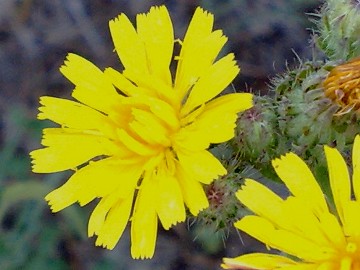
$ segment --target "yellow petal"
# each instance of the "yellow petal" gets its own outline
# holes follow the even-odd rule
[[[121,73],[114,69],[110,67],[105,69],[104,73],[111,81],[115,87],[116,87],[123,93],[127,96],[135,96],[138,94],[142,94],[141,89],[134,84],[129,80]]]
[[[344,160],[338,150],[324,145],[324,149],[328,166],[330,184],[337,212],[343,225],[345,223],[344,216],[344,208],[347,203],[351,198],[351,186],[348,169],[346,164]]]
[[[177,96],[171,84],[168,84],[159,78],[155,76],[140,74],[132,70],[124,70],[123,74],[130,80],[135,83],[138,87],[138,96],[145,93],[149,97],[156,98],[160,99],[170,104],[175,108],[178,109],[181,101]]]
[[[311,208],[309,209],[304,201],[300,198],[290,196],[285,201],[263,185],[251,179],[246,179],[245,183],[242,187],[236,194],[237,198],[247,207],[256,214],[272,222],[277,227],[286,230],[304,238],[313,241],[319,245],[330,245],[334,242],[326,236],[328,229],[325,224],[319,223],[319,217],[315,216]],[[332,230],[335,238],[339,237],[339,231]],[[261,200],[254,200],[254,198],[261,198]],[[342,235],[340,227],[340,238]],[[323,213],[320,217],[324,217]],[[295,216],[294,213],[298,213]]]
[[[39,109],[38,119],[42,120],[47,119],[51,120],[63,126],[75,129],[90,130],[98,130],[109,136],[113,134],[113,129],[107,117],[103,114],[91,108],[80,103],[64,99],[45,96],[40,98],[40,104],[42,105]]]
[[[348,201],[344,207],[344,218],[345,224],[343,224],[344,230],[344,234],[347,236],[355,238],[360,239],[360,214],[359,216],[360,210],[360,202],[358,201]]]
[[[230,94],[227,94],[219,97],[207,103],[206,105],[203,113],[205,114],[209,112],[218,111],[216,110],[227,112],[233,112],[237,113],[243,111],[252,107],[253,105],[253,94],[247,93],[234,93]]]
[[[343,228],[342,227],[339,223],[338,218],[334,215],[328,212],[323,212],[318,218],[322,229],[329,242],[333,243],[334,246],[344,246],[344,245],[346,241],[344,234]]]
[[[190,175],[195,179],[205,184],[209,184],[215,179],[226,174],[227,172],[226,170],[217,158],[215,158],[212,154],[205,150],[203,151],[191,152],[187,153],[177,152],[178,159],[181,165],[187,172]]]
[[[68,54],[67,58],[64,64],[60,69],[60,72],[72,82],[76,87],[71,95],[81,102],[97,110],[107,113],[121,104],[121,96],[117,93],[110,80],[106,77],[102,71],[89,61],[75,54]]]
[[[273,224],[266,219],[256,216],[247,216],[235,223],[235,226],[267,245],[303,260],[313,262],[327,260],[337,252],[330,247],[320,246],[315,243],[289,231],[275,228]]]
[[[189,25],[184,39],[183,46],[188,46],[195,45],[191,43],[195,43],[198,41],[203,39],[209,35],[212,31],[214,19],[214,16],[210,13],[206,12],[206,11],[199,7],[195,10],[195,12],[191,20]],[[192,45],[187,45],[188,43]]]
[[[152,258],[155,250],[155,245],[157,234],[158,219],[156,213],[155,195],[158,195],[153,192],[153,180],[149,177],[145,176],[144,178],[137,196],[131,221],[131,254],[134,259],[141,258],[141,259],[148,258]]]
[[[61,210],[77,201],[82,205],[84,205],[96,198],[100,197],[104,197],[118,189],[121,185],[121,189],[116,192],[117,198],[127,198],[131,192],[133,192],[140,177],[142,172],[142,166],[135,164],[131,165],[127,164],[122,164],[118,161],[112,158],[108,158],[100,161],[92,162],[88,165],[75,172],[65,184],[48,194],[45,198],[49,203],[53,212],[56,212]]]
[[[171,85],[171,76],[169,68],[173,52],[174,40],[174,36],[172,24],[169,14],[165,6],[158,7],[152,7],[147,14],[141,14],[137,15],[137,30],[139,37],[143,42],[146,50],[147,64],[150,73],[160,78],[169,85]]]
[[[216,57],[221,49],[224,45],[226,43],[227,39],[220,30],[218,30],[213,32],[203,39],[196,42],[198,43],[184,41],[182,45],[181,51],[178,60],[177,73],[175,79],[175,89],[177,92],[179,97],[186,98],[188,92],[195,83],[203,76],[208,73]]]
[[[105,222],[107,216],[111,208],[115,206],[116,202],[120,200],[119,199],[116,195],[117,194],[113,193],[107,196],[103,197],[96,206],[90,216],[88,226],[88,236],[91,237],[94,235],[98,235],[100,232]]]
[[[188,90],[195,84],[199,77],[207,73],[210,67],[221,49],[228,39],[223,35],[221,31],[216,31],[212,32],[213,22],[213,15],[208,13],[201,8],[197,8],[190,23],[184,39],[178,60],[177,70],[175,78],[175,88],[179,96],[183,98],[186,96]]]
[[[104,222],[100,229],[97,232],[98,237],[96,241],[96,246],[102,246],[111,250],[113,249],[119,240],[127,224],[129,219],[133,201],[133,196],[131,195],[126,198],[117,202],[112,206],[107,214]]]
[[[286,257],[278,255],[261,253],[250,253],[252,254],[247,254],[234,258],[224,258],[223,261],[222,268],[227,269],[267,269],[282,269],[286,266],[293,266],[298,263]]]
[[[173,135],[173,147],[177,153],[177,151],[179,151],[184,150],[199,151],[206,149],[210,146],[210,142],[208,141],[204,135],[204,134],[208,134],[207,130],[203,130],[199,129],[196,125],[187,125],[179,130],[178,132]]]
[[[193,124],[195,130],[202,131],[203,140],[212,143],[219,143],[224,142],[234,137],[234,130],[236,126],[237,113],[247,109],[253,106],[252,100],[253,96],[252,94],[244,93],[235,93],[233,94],[228,94],[215,99],[206,104],[203,111],[196,119]]]
[[[151,98],[150,98],[147,104],[149,104],[150,111],[154,114],[166,124],[172,131],[178,130],[179,126],[179,121],[177,113],[173,107],[167,103],[159,99]]]
[[[104,73],[111,81],[115,87],[116,87],[126,96],[130,97],[143,98],[154,95],[154,93],[153,89],[150,89],[146,87],[140,87],[137,80],[135,80],[136,84],[131,80],[123,74],[117,71],[110,67],[105,69]],[[136,74],[137,77],[142,76]]]
[[[332,246],[334,242],[344,238],[341,228],[336,220],[329,217],[332,213],[326,212],[316,215],[314,213],[301,198],[289,196],[283,204],[283,220],[279,227],[306,239],[320,246]],[[278,223],[278,220],[273,223]],[[325,220],[328,224],[324,223]]]
[[[319,245],[330,245],[334,242],[338,243],[342,243],[343,239],[343,234],[340,226],[335,219],[332,219],[327,216],[332,215],[328,212],[322,212],[316,216],[313,212],[301,198],[289,196],[285,201],[263,185],[251,179],[246,179],[245,183],[239,191],[237,191],[236,195],[240,202],[256,214],[272,222],[277,227],[288,231],[303,237],[306,239],[313,241]],[[254,200],[254,198],[261,198],[261,200]]]
[[[158,153],[160,149],[155,148],[148,144],[141,142],[132,136],[126,131],[123,129],[118,129],[117,132],[118,139],[130,150],[139,155],[144,156],[153,155]]]
[[[159,144],[168,147],[171,145],[169,133],[167,128],[163,125],[161,120],[156,117],[153,113],[148,112],[144,110],[136,109],[132,109],[132,114],[135,120],[129,124],[130,128],[143,140],[151,144]]]
[[[209,205],[208,201],[202,186],[199,182],[190,175],[178,164],[176,177],[178,180],[181,187],[182,191],[183,198],[185,203],[192,215],[197,216],[200,211],[208,207]]]
[[[242,204],[243,204],[253,212],[258,215],[273,221],[277,224],[281,224],[282,221],[288,217],[283,217],[283,199],[281,198],[265,186],[254,180],[250,179],[246,179],[244,185],[236,192],[236,196]],[[255,198],[262,198],[260,199],[253,199]]]
[[[321,189],[309,168],[300,157],[293,153],[288,153],[280,158],[272,160],[272,164],[276,172],[281,179],[286,185],[294,196],[302,199],[315,213],[328,212],[328,208],[325,200],[324,195]]]
[[[48,147],[32,151],[30,155],[32,159],[33,166],[32,168],[34,172],[41,173],[46,173],[66,170],[69,169],[73,169],[87,161],[97,156],[104,155],[112,155],[112,148],[118,148],[110,140],[104,137],[95,135],[78,133],[71,132],[69,129],[53,128],[45,129],[42,142],[43,145]]]
[[[213,98],[219,94],[223,90],[227,87],[239,72],[239,69],[234,60],[234,54],[229,54],[222,58],[210,67],[209,71],[201,77],[199,79],[196,83],[192,89],[186,102],[182,110],[182,113],[186,114],[190,112],[195,108],[205,103]]]
[[[109,26],[115,49],[125,69],[133,70],[135,73],[147,75],[149,72],[147,66],[146,51],[143,43],[132,24],[128,18],[125,14],[121,14],[116,18],[109,22]]]
[[[355,197],[359,202],[360,200],[360,135],[357,135],[354,140],[353,148],[352,153],[353,174],[352,178],[353,186]]]
[[[177,223],[185,221],[186,215],[184,205],[184,201],[182,196],[182,192],[179,184],[176,178],[170,175],[159,175],[156,177],[157,183],[154,187],[153,192],[155,196],[156,200],[156,209],[160,220],[163,226],[166,230]]]

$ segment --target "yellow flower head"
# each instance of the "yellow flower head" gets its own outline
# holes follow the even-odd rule
[[[346,163],[338,151],[325,145],[325,153],[328,165],[329,177],[336,213],[331,212],[320,187],[307,165],[296,155],[292,153],[287,154],[278,159],[273,160],[272,164],[276,172],[288,188],[291,194],[288,198],[284,199],[275,194],[266,187],[251,179],[247,179],[245,185],[236,194],[239,200],[255,213],[247,216],[235,223],[235,226],[269,246],[291,256],[260,253],[247,254],[234,258],[225,258],[222,267],[226,269],[297,270],[360,270],[360,135],[355,138],[352,155],[353,168],[351,181]]]
[[[181,46],[180,55],[176,57],[177,69],[173,81],[169,66],[173,57],[174,37],[172,24],[166,7],[151,7],[149,13],[136,15],[136,30],[124,13],[109,23],[115,49],[124,67],[123,73],[110,68],[102,71],[86,59],[71,53],[60,70],[75,86],[72,96],[78,101],[73,101],[50,97],[41,97],[38,119],[50,119],[62,127],[44,129],[42,143],[46,147],[32,152],[33,172],[48,173],[72,169],[76,171],[65,184],[48,194],[46,198],[55,213],[76,202],[83,206],[96,198],[100,199],[91,215],[88,226],[88,236],[98,235],[96,244],[112,250],[121,236],[128,222],[131,221],[131,253],[134,258],[151,258],[154,252],[157,232],[158,218],[165,229],[185,220],[185,204],[194,216],[209,205],[201,184],[208,184],[218,176],[226,174],[226,170],[216,158],[206,150],[210,144],[224,142],[233,137],[237,113],[252,106],[252,94],[234,93],[215,98],[232,81],[239,71],[232,54],[216,59],[227,39],[220,30],[213,31],[213,15],[199,8],[195,12]]]
[[[339,65],[332,69],[323,83],[325,95],[341,107],[337,114],[343,114],[347,113],[351,111],[359,111],[360,107],[360,58],[358,58],[343,64]]]

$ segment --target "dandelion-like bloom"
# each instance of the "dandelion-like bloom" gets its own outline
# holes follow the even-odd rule
[[[352,156],[353,168],[351,182],[347,166],[338,150],[325,146],[324,148],[328,166],[330,185],[335,205],[334,214],[330,209],[320,187],[307,165],[296,155],[292,153],[287,154],[278,159],[273,160],[272,164],[276,172],[288,188],[291,194],[288,198],[282,199],[267,188],[254,180],[247,179],[244,186],[236,194],[240,201],[253,211],[255,215],[249,215],[234,224],[235,226],[264,243],[269,247],[282,251],[284,255],[257,253],[243,255],[236,258],[225,258],[222,267],[226,269],[297,270],[360,270],[360,136],[358,135],[354,142]]]
[[[346,63],[337,66],[332,69],[323,83],[325,95],[338,105],[340,106],[340,110],[336,114],[345,114],[351,111],[359,111],[360,107],[360,57]]]
[[[149,258],[153,256],[157,233],[158,218],[165,229],[186,219],[185,204],[194,216],[209,205],[201,184],[208,184],[218,176],[226,174],[226,170],[216,158],[206,150],[210,144],[224,142],[233,137],[237,113],[252,106],[252,94],[234,93],[215,98],[232,81],[239,71],[232,53],[215,60],[227,39],[220,30],[213,31],[213,16],[200,8],[196,10],[181,46],[180,54],[176,57],[177,69],[173,81],[169,66],[173,57],[174,39],[173,28],[167,9],[163,6],[150,8],[149,13],[136,15],[136,30],[124,13],[108,23],[116,51],[124,67],[123,73],[108,68],[103,72],[86,59],[71,53],[60,70],[75,86],[72,96],[78,101],[73,101],[51,97],[41,97],[38,119],[50,119],[62,127],[44,129],[42,144],[46,147],[32,152],[33,172],[46,173],[75,169],[74,173],[66,183],[46,196],[53,212],[57,212],[77,202],[82,206],[97,198],[99,202],[90,216],[88,227],[88,236],[98,235],[96,244],[112,250],[121,236],[128,222],[131,221],[131,253],[134,258]]]

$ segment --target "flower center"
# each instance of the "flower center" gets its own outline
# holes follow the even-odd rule
[[[352,242],[348,242],[346,246],[345,251],[341,258],[340,265],[340,270],[360,270],[360,252],[358,243]]]
[[[358,111],[360,108],[360,58],[356,58],[356,59],[335,67],[336,68],[332,69],[328,76],[323,83],[324,91],[325,95],[332,100],[341,107],[341,108],[338,114],[346,113],[352,110]]]

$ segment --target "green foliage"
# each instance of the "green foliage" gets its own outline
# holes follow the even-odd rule
[[[68,264],[59,243],[70,241],[79,241],[86,238],[86,219],[77,208],[71,207],[60,213],[58,219],[48,219],[50,211],[44,199],[45,195],[54,188],[57,183],[67,176],[63,173],[50,175],[41,180],[33,177],[30,172],[30,160],[27,152],[20,148],[29,132],[38,141],[43,127],[37,121],[27,117],[25,110],[20,106],[14,106],[3,116],[7,131],[4,137],[3,146],[0,150],[0,263],[0,269],[68,269]],[[64,220],[63,224],[59,225],[59,220]]]

